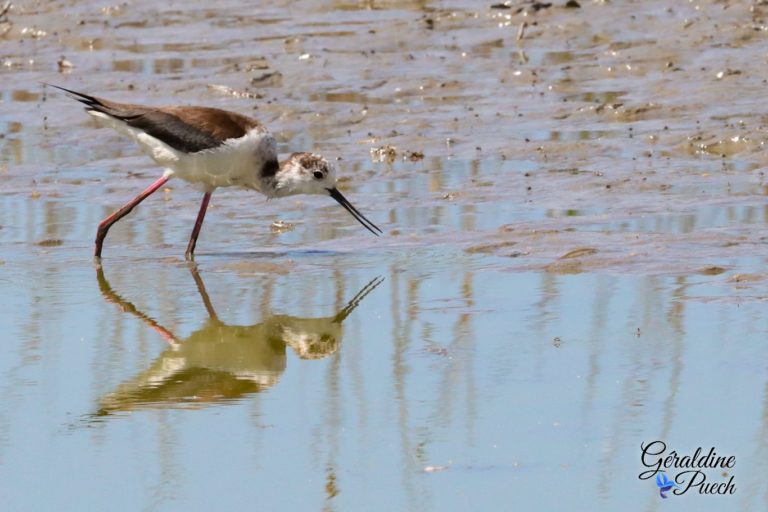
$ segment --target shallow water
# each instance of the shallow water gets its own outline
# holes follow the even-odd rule
[[[766,323],[768,213],[762,149],[765,144],[764,86],[760,67],[768,8],[746,2],[581,2],[581,6],[497,9],[473,1],[316,1],[244,7],[240,2],[187,2],[184,7],[134,2],[107,7],[93,2],[17,2],[0,31],[0,137],[0,323],[4,348],[0,361],[0,495],[11,510],[227,510],[245,507],[309,510],[559,509],[660,509],[664,504],[653,481],[641,481],[640,444],[659,439],[683,455],[701,447],[736,457],[735,469],[707,472],[712,482],[734,477],[737,493],[728,496],[672,495],[677,510],[766,509]],[[282,153],[314,149],[336,159],[345,194],[386,233],[375,239],[328,198],[302,196],[271,201],[235,189],[215,192],[192,267],[182,259],[201,193],[174,181],[110,230],[101,266],[90,259],[97,222],[154,180],[160,171],[129,142],[95,125],[76,104],[40,82],[55,83],[122,101],[216,105],[257,116],[276,133]],[[62,54],[74,67],[58,71]]]

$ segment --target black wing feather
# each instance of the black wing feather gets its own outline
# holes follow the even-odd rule
[[[221,145],[222,141],[207,133],[188,124],[173,114],[157,111],[152,111],[147,113],[133,116],[116,117],[124,121],[130,126],[141,130],[153,137],[163,142],[174,149],[188,153],[194,153],[208,149],[216,148]]]
[[[112,104],[96,97],[59,86],[45,83],[48,85],[66,92],[72,98],[86,105],[86,110],[99,112],[124,122],[131,127],[139,129],[151,136],[163,142],[174,149],[187,153],[194,153],[205,150],[215,148],[221,145],[222,140],[185,122],[174,114],[145,107],[123,104]]]

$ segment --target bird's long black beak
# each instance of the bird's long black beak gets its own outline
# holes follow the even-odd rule
[[[375,235],[383,234],[382,230],[375,225],[356,209],[341,193],[336,187],[327,189],[331,197],[334,199],[351,214],[354,218]]]

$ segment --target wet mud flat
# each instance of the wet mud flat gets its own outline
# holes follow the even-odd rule
[[[39,199],[86,200],[97,205],[117,204],[157,173],[152,164],[137,157],[129,142],[96,128],[75,106],[37,81],[56,82],[123,101],[210,104],[254,114],[279,134],[283,152],[313,148],[339,159],[340,174],[378,217],[387,217],[390,236],[378,246],[453,244],[474,254],[513,255],[509,269],[529,269],[696,273],[714,266],[728,270],[721,280],[754,270],[755,257],[765,245],[764,162],[765,117],[760,108],[766,80],[753,62],[765,35],[764,7],[747,2],[635,3],[584,2],[577,8],[526,2],[494,5],[409,2],[309,2],[296,9],[288,4],[246,8],[235,2],[210,7],[194,1],[183,9],[158,10],[153,4],[140,2],[101,8],[86,2],[20,3],[10,11],[3,42],[4,106],[4,190]],[[231,194],[218,200],[232,217],[250,198]],[[264,205],[258,200],[258,215],[287,216],[286,205]],[[172,200],[187,200],[187,186],[174,182]],[[560,265],[557,260],[581,249],[578,265]],[[516,243],[514,251],[492,251]]]
[[[765,509],[765,381],[764,354],[767,244],[765,68],[768,6],[749,1],[645,2],[334,1],[105,3],[17,1],[0,20],[0,313],[8,348],[0,366],[0,489],[13,508],[54,508],[63,494],[81,509],[235,508],[253,502],[272,509],[355,509],[373,495],[386,510],[493,509],[500,501],[524,508],[621,508],[630,500],[654,511],[660,500],[652,482],[637,483],[639,444],[663,436],[673,448],[711,444],[736,458],[737,510]],[[97,222],[156,179],[161,171],[130,142],[95,123],[72,101],[42,81],[124,102],[218,106],[257,117],[276,134],[281,155],[314,149],[335,162],[344,194],[386,233],[376,239],[327,198],[295,197],[271,201],[244,191],[217,189],[198,244],[196,267],[188,268],[182,256],[202,194],[174,180],[110,231],[101,267],[90,259]],[[685,497],[691,510],[720,510],[719,500]],[[39,469],[73,476],[68,487]]]

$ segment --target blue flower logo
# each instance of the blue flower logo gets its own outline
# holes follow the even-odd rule
[[[680,487],[668,478],[665,472],[662,472],[656,475],[656,484],[658,487],[661,498],[665,499],[668,497],[664,494],[669,491],[674,487]]]

